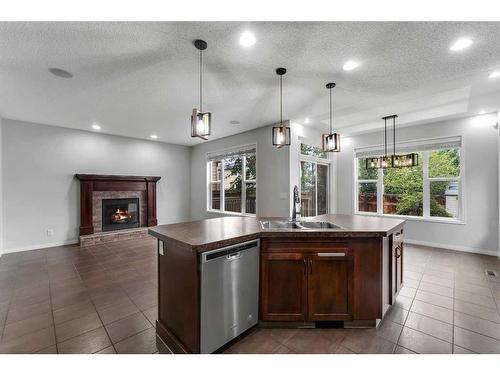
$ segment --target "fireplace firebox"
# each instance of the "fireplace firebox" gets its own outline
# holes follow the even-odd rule
[[[102,231],[111,231],[130,228],[135,228],[140,226],[139,202],[139,198],[123,198],[119,199],[102,199]]]

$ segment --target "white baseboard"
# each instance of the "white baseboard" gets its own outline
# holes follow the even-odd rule
[[[445,244],[416,240],[405,238],[403,242],[409,244],[432,247],[451,250],[480,254],[493,256],[500,257],[499,251],[488,250],[463,246]]]
[[[19,248],[3,249],[1,254],[0,255],[0,256],[4,254],[13,253],[31,250],[35,250],[53,247],[68,245],[76,244],[80,241],[77,239],[71,239],[73,240],[68,240],[50,243],[48,243],[36,245],[27,246]]]

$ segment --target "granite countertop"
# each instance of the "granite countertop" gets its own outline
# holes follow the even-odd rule
[[[149,229],[149,234],[163,241],[170,240],[198,252],[207,251],[213,249],[259,238],[268,237],[315,237],[384,237],[400,229],[404,224],[404,220],[393,218],[374,217],[359,215],[347,215],[334,214],[330,215],[322,215],[311,218],[304,218],[303,221],[325,221],[333,223],[341,227],[334,229],[310,229],[306,230],[296,229],[261,229],[260,220],[287,220],[287,218],[262,218],[231,216],[188,222],[156,226]]]

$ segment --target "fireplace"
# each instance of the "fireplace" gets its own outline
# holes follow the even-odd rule
[[[136,228],[140,226],[139,198],[122,198],[118,199],[102,199],[102,231],[112,231],[130,228]]]

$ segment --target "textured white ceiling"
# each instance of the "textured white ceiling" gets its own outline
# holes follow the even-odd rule
[[[302,123],[305,117],[310,117],[312,126],[326,130],[328,121],[328,92],[324,85],[332,80],[338,84],[334,92],[336,110],[335,122],[346,133],[369,131],[381,125],[380,116],[399,113],[401,124],[411,124],[477,113],[481,108],[492,112],[500,107],[500,80],[487,79],[493,69],[500,69],[500,23],[356,22],[261,22],[251,23],[229,22],[179,22],[121,23],[91,22],[45,23],[0,23],[0,115],[4,117],[87,130],[94,121],[102,126],[101,132],[147,139],[152,132],[159,135],[159,141],[189,145],[201,142],[190,138],[190,114],[198,99],[198,54],[191,42],[199,37],[210,45],[204,54],[205,70],[205,109],[212,111],[214,139],[277,122],[279,114],[278,78],[273,70],[281,65],[289,70],[284,79],[284,117]],[[450,44],[463,35],[475,40],[471,49],[456,53],[449,51]],[[252,48],[240,47],[238,37],[245,30],[253,31],[258,41]],[[73,79],[61,79],[47,72],[48,67],[64,68],[74,74]],[[342,66],[348,58],[361,61],[360,68],[350,72],[343,71]],[[233,120],[240,121],[238,125],[229,124]]]

